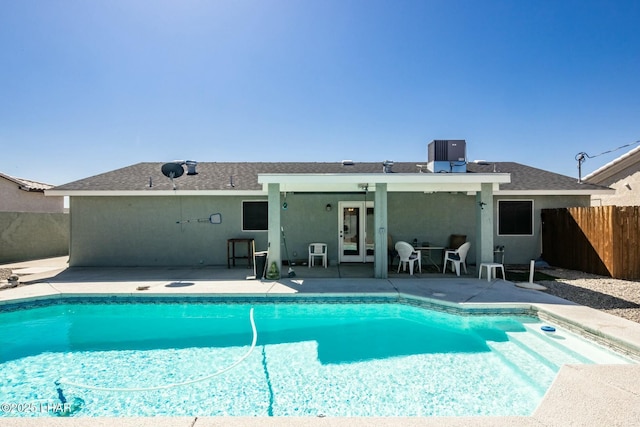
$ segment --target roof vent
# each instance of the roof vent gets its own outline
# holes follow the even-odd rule
[[[354,161],[352,160],[342,160],[342,162],[341,162],[343,166],[352,166],[354,165]]]
[[[392,168],[394,164],[394,162],[389,160],[386,160],[382,163],[383,167],[383,172],[386,173],[393,173]]]
[[[197,173],[196,169],[197,163],[196,161],[188,160],[185,163],[187,167],[187,175],[196,175]]]

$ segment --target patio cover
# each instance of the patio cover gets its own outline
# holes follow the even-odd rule
[[[477,203],[476,216],[476,264],[493,261],[493,234],[494,224],[493,193],[499,190],[499,185],[511,182],[510,173],[491,173],[487,174],[475,173],[392,173],[358,174],[258,174],[258,181],[268,194],[269,212],[269,263],[274,261],[281,266],[280,213],[280,192],[361,192],[364,188],[374,193],[374,229],[377,230],[374,251],[374,269],[376,278],[388,278],[388,260],[386,255],[387,235],[387,192],[464,192],[470,194],[475,194]]]

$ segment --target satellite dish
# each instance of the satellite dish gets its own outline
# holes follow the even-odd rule
[[[170,162],[172,163],[165,163],[161,168],[162,173],[167,177],[171,179],[179,177],[183,175],[184,171],[183,166],[178,163]]]
[[[173,162],[169,163],[165,163],[161,168],[162,173],[171,180],[174,190],[176,190],[176,186],[173,180],[183,175],[184,171],[182,163]]]

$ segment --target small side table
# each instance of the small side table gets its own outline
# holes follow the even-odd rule
[[[440,251],[440,252],[442,256],[442,252],[444,249],[444,247],[432,246],[418,246],[420,247],[415,247],[415,249],[421,251],[421,256],[422,254],[425,260],[425,261],[429,261],[436,268],[438,272],[440,272],[440,268],[439,266],[432,257],[432,252],[433,250]]]
[[[479,274],[478,278],[481,279],[482,275],[482,271],[483,267],[486,268],[487,274],[487,281],[491,281],[493,277],[497,278],[497,269],[500,269],[502,272],[503,280],[506,280],[506,278],[503,264],[497,263],[481,263],[479,269]]]
[[[235,268],[236,264],[236,259],[247,259],[248,263],[248,268],[252,268],[253,264],[253,255],[254,239],[242,238],[236,238],[232,239],[227,239],[227,265],[229,269],[232,264]],[[246,256],[236,256],[236,244],[242,243],[247,245]]]

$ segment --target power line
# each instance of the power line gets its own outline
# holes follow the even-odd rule
[[[594,155],[590,155],[585,152],[581,152],[575,155],[575,159],[578,163],[579,176],[578,181],[580,183],[582,182],[581,177],[581,165],[585,162],[587,158],[591,159],[605,154],[611,153],[624,148],[640,143],[640,140],[620,146],[614,149],[608,150],[598,154]]]

